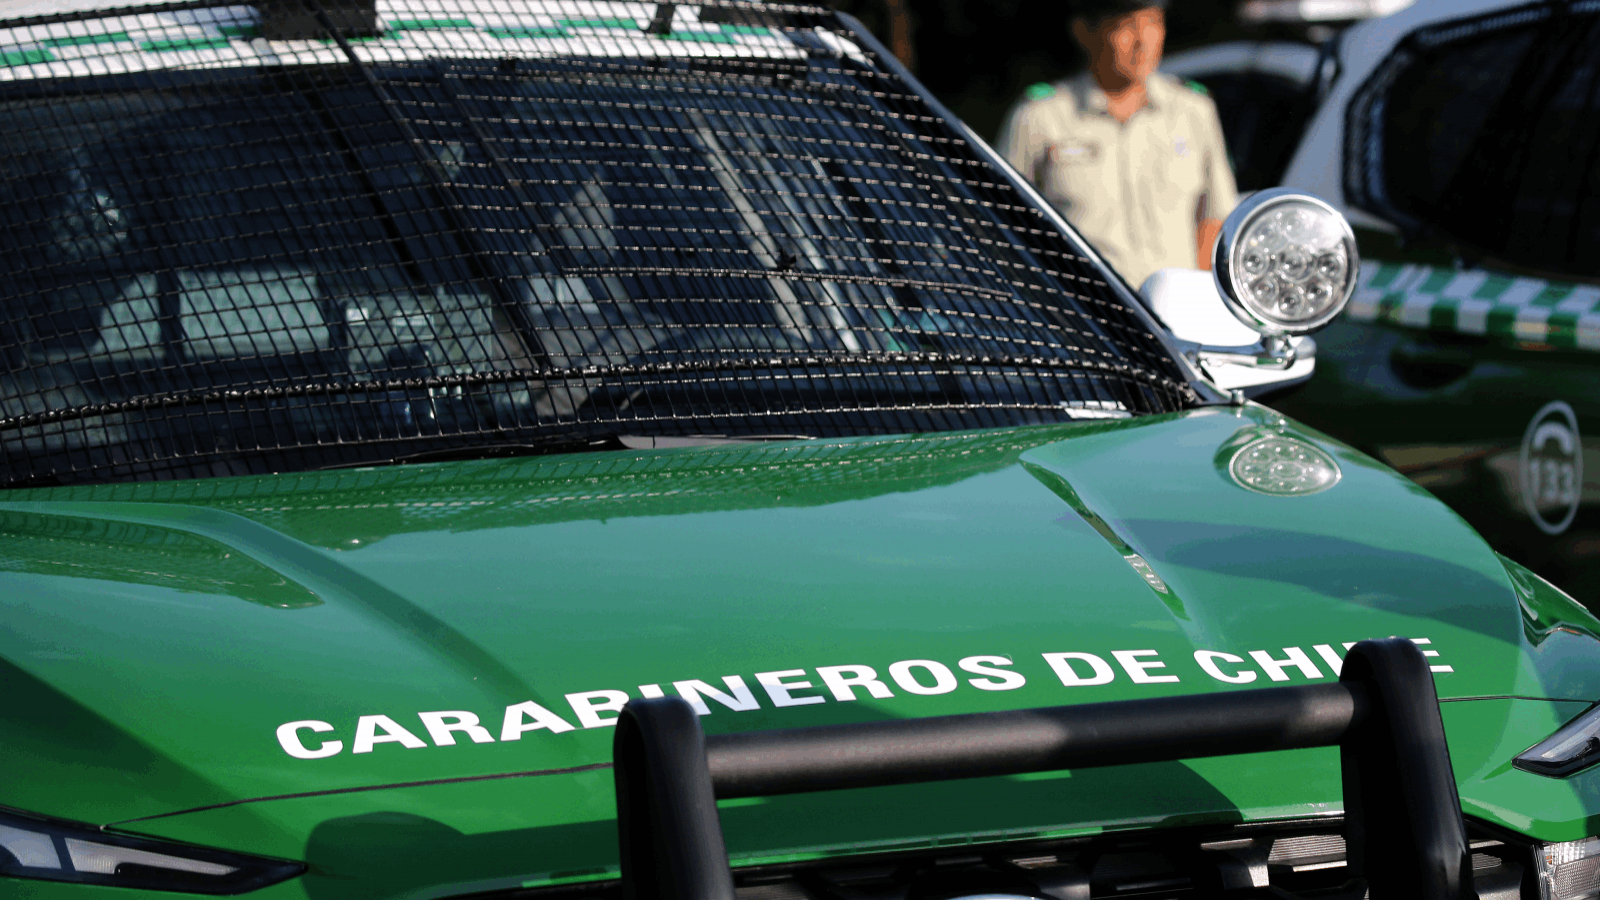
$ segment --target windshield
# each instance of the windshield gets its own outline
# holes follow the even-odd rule
[[[624,434],[836,435],[948,430],[1176,410],[1193,396],[1159,341],[1107,286],[1105,276],[902,82],[879,70],[830,14],[805,10],[741,20],[735,10],[669,4],[521,5],[515,18],[465,3],[419,11],[378,6],[376,28],[268,41],[273,24],[251,7],[202,8],[0,23],[0,254],[7,276],[0,280],[0,484],[42,484],[303,470],[436,451]]]

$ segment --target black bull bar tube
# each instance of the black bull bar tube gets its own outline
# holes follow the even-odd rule
[[[1339,745],[1348,858],[1352,873],[1366,878],[1370,900],[1473,900],[1475,896],[1464,824],[1430,668],[1419,650],[1407,639],[1361,641],[1349,651],[1337,683],[892,721],[716,735],[706,739],[694,710],[680,698],[633,700],[623,709],[613,741],[622,885],[626,900],[736,900],[717,807],[716,799],[773,795]]]

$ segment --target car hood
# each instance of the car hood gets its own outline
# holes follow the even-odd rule
[[[13,491],[0,506],[0,648],[10,699],[3,705],[7,766],[0,804],[101,824],[260,800],[535,773],[586,773],[603,786],[610,754],[609,701],[687,686],[708,694],[708,732],[943,714],[1239,689],[1329,677],[1347,642],[1396,634],[1426,642],[1442,698],[1529,697],[1592,702],[1600,693],[1593,620],[1569,602],[1542,612],[1519,600],[1518,576],[1445,506],[1373,460],[1257,406],[1125,421],[950,434],[595,454],[186,482]],[[828,689],[819,667],[870,667],[881,688]]]

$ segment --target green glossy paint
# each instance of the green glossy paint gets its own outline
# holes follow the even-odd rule
[[[1494,547],[1530,567],[1592,609],[1600,609],[1600,368],[1592,351],[1454,333],[1389,321],[1366,323],[1342,319],[1316,336],[1319,348],[1316,374],[1308,385],[1269,402],[1285,414],[1347,442],[1404,473],[1454,508]],[[1524,434],[1538,411],[1554,400],[1571,405],[1583,444],[1584,472],[1576,518],[1563,533],[1544,533],[1527,513],[1518,463]]]
[[[1300,647],[1321,679],[1334,673],[1315,647],[1395,634],[1432,641],[1446,723],[1468,813],[1542,839],[1568,839],[1600,830],[1600,774],[1553,781],[1509,768],[1509,759],[1600,697],[1600,621],[1492,550],[1444,505],[1379,463],[1257,406],[1125,421],[964,433],[548,457],[186,482],[12,491],[0,506],[0,659],[11,700],[0,707],[8,770],[0,804],[139,833],[309,862],[313,873],[258,893],[261,898],[385,898],[607,877],[616,862],[608,727],[531,731],[499,741],[505,708],[530,701],[579,725],[566,694],[700,680],[726,691],[725,676],[741,677],[760,707],[738,712],[710,700],[709,732],[957,713],[1259,687],[1272,684],[1250,653]],[[1318,750],[739,802],[722,809],[731,853],[742,862],[1154,826],[1337,814],[1340,808],[1336,751]],[[1242,488],[1228,472],[1232,452],[1256,434],[1280,434],[1316,447],[1342,470],[1337,486],[1309,496],[1273,496]],[[818,666],[870,665],[893,695],[842,702],[822,687]],[[494,740],[436,746],[418,712],[473,712]],[[1094,653],[1114,672],[1110,683],[1067,687],[1041,654]],[[343,751],[321,759],[293,759],[273,736],[280,724],[325,721],[333,731],[300,733],[309,749],[340,740]],[[358,719],[383,714],[428,746],[385,743],[354,753]],[[1228,685],[1202,671],[1194,650],[1235,653],[1256,682]],[[894,662],[942,663],[957,681],[947,693],[931,693],[935,672],[911,668],[921,694],[890,676]],[[793,696],[821,701],[778,708],[755,675],[792,670]],[[25,897],[83,898],[94,890],[29,883]],[[1026,681],[1000,676],[958,665],[980,655]],[[1309,672],[1290,665],[1286,683],[1305,683]],[[1130,671],[1179,680],[1135,683]],[[1120,662],[1112,651],[1154,651]]]

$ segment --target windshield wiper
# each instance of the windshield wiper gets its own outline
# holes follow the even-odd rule
[[[616,439],[628,449],[663,449],[685,447],[710,446],[727,444],[814,440],[814,436],[799,434],[723,435],[719,434],[692,434],[688,435],[615,435]]]
[[[613,377],[622,378],[667,374],[676,375],[734,371],[827,367],[837,369],[930,364],[990,368],[1013,368],[1044,371],[1084,371],[1121,375],[1193,398],[1192,387],[1160,373],[1144,371],[1118,359],[1082,359],[1032,356],[907,352],[900,351],[758,357],[719,358],[666,363],[611,364],[566,368],[492,370],[364,381],[311,383],[142,394],[123,400],[49,409],[0,418],[0,433],[87,418],[211,404],[267,402],[288,399],[358,394],[367,395],[446,388]]]
[[[724,435],[719,434],[663,435],[639,435],[608,433],[599,433],[588,435],[565,435],[545,441],[482,444],[441,448],[377,459],[333,464],[316,467],[317,471],[366,468],[407,464],[495,459],[570,453],[652,449],[663,449],[781,441],[813,440],[813,436],[796,434]]]

